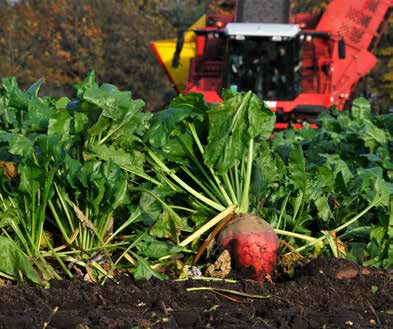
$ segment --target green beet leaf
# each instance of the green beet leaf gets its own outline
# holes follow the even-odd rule
[[[225,173],[243,158],[247,152],[249,146],[249,142],[257,137],[265,139],[269,137],[274,127],[275,119],[274,113],[265,106],[263,102],[250,92],[244,93],[232,94],[232,97],[226,98],[224,103],[220,106],[214,107],[208,111],[209,124],[208,141],[204,155],[204,160],[207,165],[215,168],[218,173]]]
[[[87,76],[84,80],[80,85],[76,85],[74,86],[77,91],[77,97],[80,99],[82,99],[84,94],[86,90],[98,88],[98,84],[96,82],[96,76],[95,71],[90,71]]]
[[[169,140],[177,136],[184,134],[184,128],[182,125],[186,120],[192,122],[196,119],[202,121],[206,115],[208,108],[204,100],[203,95],[194,93],[192,93],[185,95],[181,95],[172,100],[168,108],[155,114],[152,119],[150,124],[150,128],[144,136],[145,141],[147,142],[155,148],[161,147],[167,144]]]
[[[189,163],[188,156],[193,153],[194,140],[190,134],[184,133],[184,134],[174,137],[169,138],[166,143],[159,149],[154,149],[158,153],[163,156],[163,158],[169,161],[174,162],[180,164]]]
[[[180,95],[174,98],[171,102],[169,106],[169,108],[185,109],[190,109],[193,113],[199,117],[199,119],[203,118],[208,109],[208,107],[206,103],[203,95],[198,93],[189,93],[185,95]]]
[[[326,222],[330,219],[332,218],[332,214],[331,209],[329,205],[328,198],[325,196],[319,196],[314,202],[314,203],[317,208],[318,212],[318,216],[324,220]]]
[[[161,280],[167,279],[166,275],[156,272],[153,270],[147,260],[137,254],[133,252],[131,252],[132,256],[137,260],[137,265],[135,269],[133,271],[133,275],[135,279],[136,280],[140,280],[144,279],[149,280],[151,277],[155,277]]]
[[[145,256],[151,259],[157,259],[161,258],[165,256],[172,255],[183,251],[183,248],[178,247],[174,244],[170,242],[166,241],[160,241],[150,236],[146,235],[142,240],[138,242],[137,246],[136,246],[140,253]]]
[[[60,135],[63,140],[69,138],[69,136],[71,132],[71,126],[72,118],[69,112],[65,110],[60,110],[53,114],[49,120],[47,133],[49,134],[47,135]]]
[[[48,126],[48,123],[50,118],[54,112],[54,109],[50,107],[41,99],[34,96],[30,99],[27,110],[26,116],[24,119],[22,127],[25,131],[38,132],[45,132]]]
[[[168,207],[164,207],[157,220],[151,228],[150,228],[149,232],[152,236],[160,238],[171,238],[172,240],[177,242],[178,237],[180,234],[185,222],[185,219],[177,215],[173,210]]]
[[[40,79],[32,84],[27,90],[28,93],[35,96],[38,96],[39,91],[42,84],[43,84],[43,80]]]
[[[303,190],[305,189],[307,180],[305,159],[302,148],[298,143],[290,153],[288,167],[288,173],[291,178],[295,188]]]
[[[116,121],[121,120],[127,112],[131,104],[131,92],[125,91],[120,91],[114,86],[105,84],[95,89],[88,89],[84,94],[84,100],[90,103],[95,105],[103,110],[102,114],[106,117],[112,119]]]
[[[359,98],[355,100],[354,101],[351,109],[352,117],[357,120],[370,120],[371,118],[371,106],[369,102],[364,98]]]
[[[37,284],[41,284],[41,280],[38,274],[30,263],[27,257],[25,256],[14,242],[8,238],[0,235],[0,271],[12,276],[18,279],[22,275],[30,281]]]
[[[112,161],[128,172],[143,173],[143,165],[145,160],[143,154],[137,151],[128,152],[123,149],[114,147],[115,146],[109,146],[97,144],[92,144],[86,151],[84,155],[84,159],[89,159],[92,155],[99,159],[107,161]]]
[[[374,152],[375,148],[379,145],[384,145],[386,144],[388,139],[387,138],[386,133],[384,130],[377,127],[373,125],[367,125],[363,130],[361,133],[361,137],[364,142],[365,145],[369,148],[371,152]]]
[[[29,138],[26,137],[22,135],[18,135],[14,134],[16,135],[7,135],[9,136],[8,140],[9,144],[9,152],[12,154],[27,158],[31,157],[31,156],[34,151],[33,147],[34,145],[33,141]]]
[[[32,166],[28,164],[21,164],[18,169],[20,173],[20,180],[19,189],[20,191],[34,195],[44,183],[44,175],[43,171],[39,168]]]
[[[150,190],[142,189],[142,193],[139,204],[139,207],[141,211],[141,215],[143,222],[146,226],[150,227],[149,232],[152,236],[162,238],[172,238],[173,241],[176,241],[179,235],[181,230],[185,225],[185,219],[179,216],[164,200],[175,194],[172,190],[165,186],[164,186]]]
[[[147,142],[154,147],[161,147],[166,145],[171,136],[175,136],[179,134],[179,130],[176,130],[178,124],[189,118],[193,114],[192,109],[174,108],[169,108],[158,113],[152,118],[151,123],[151,127],[147,132],[144,137]]]

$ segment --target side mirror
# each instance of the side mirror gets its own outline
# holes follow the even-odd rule
[[[345,59],[346,57],[346,44],[344,39],[340,39],[338,42],[338,53],[339,59]]]

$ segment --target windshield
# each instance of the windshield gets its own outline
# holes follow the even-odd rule
[[[298,38],[281,41],[273,41],[272,38],[262,37],[247,37],[242,40],[228,39],[227,55],[226,60],[227,67],[226,74],[224,78],[224,86],[235,91],[246,91],[251,90],[261,98],[265,100],[293,100],[300,92],[300,65],[301,51],[300,42]]]

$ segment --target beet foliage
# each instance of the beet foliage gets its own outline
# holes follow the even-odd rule
[[[131,92],[121,91],[113,85],[97,83],[92,73],[76,88],[75,99],[39,97],[40,81],[27,90],[20,90],[14,79],[3,79],[0,101],[0,169],[1,173],[0,200],[1,252],[0,275],[17,280],[29,280],[38,284],[47,282],[51,278],[72,277],[81,273],[91,280],[104,281],[114,276],[119,269],[129,271],[137,279],[177,277],[185,264],[191,264],[207,235],[211,218],[216,217],[215,225],[222,219],[218,214],[227,209],[254,214],[270,223],[280,237],[302,254],[324,254],[350,258],[380,268],[390,268],[393,262],[392,147],[392,115],[373,116],[367,102],[362,99],[355,101],[352,111],[340,113],[333,109],[321,115],[318,122],[320,129],[288,130],[271,138],[275,120],[273,113],[253,94],[224,91],[222,104],[206,105],[201,94],[190,94],[177,96],[166,109],[153,114],[143,112],[143,101],[132,99]],[[291,255],[291,251],[282,245],[281,254]],[[203,256],[197,264],[204,269]]]

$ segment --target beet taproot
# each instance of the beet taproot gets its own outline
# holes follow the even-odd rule
[[[271,274],[276,264],[279,250],[279,240],[272,226],[258,216],[251,214],[241,214],[235,216],[232,220],[227,223],[221,231],[217,240],[218,245],[229,251],[232,261],[234,267],[241,271],[245,270],[251,274],[251,278],[260,281],[264,281],[267,275]]]

